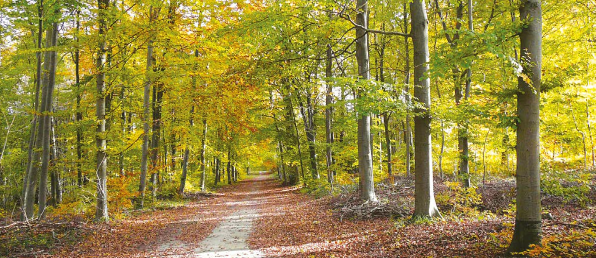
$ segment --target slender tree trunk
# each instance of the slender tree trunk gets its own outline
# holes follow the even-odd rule
[[[315,150],[316,140],[316,130],[314,122],[314,111],[310,90],[307,90],[306,97],[306,109],[300,100],[300,108],[304,123],[305,127],[305,131],[307,138],[309,150],[309,154],[311,169],[311,175],[313,179],[319,179],[320,177],[318,170],[316,148]],[[303,177],[304,180],[304,174]]]
[[[522,72],[531,80],[531,85],[521,77],[518,78],[519,91],[517,95],[518,122],[517,127],[517,167],[516,171],[517,191],[516,205],[517,211],[513,238],[508,249],[508,253],[525,251],[533,244],[540,245],[542,232],[541,227],[540,163],[540,145],[539,132],[540,116],[539,112],[541,81],[542,47],[542,13],[540,0],[523,0],[520,7],[520,17],[527,25],[523,27],[520,36],[520,59],[529,62],[524,64]]]
[[[283,152],[284,147],[282,142],[280,139],[278,146],[279,146],[280,154],[281,167],[283,182],[285,184],[289,183],[288,182],[286,170],[286,166],[284,160],[284,150]]]
[[[162,106],[163,94],[164,94],[162,82],[157,82],[153,84],[153,96],[152,103],[153,115],[153,119],[151,147],[151,182],[152,198],[156,197],[158,185],[159,167],[159,146],[161,130],[161,126]],[[163,69],[159,69],[160,71]]]
[[[183,196],[185,187],[187,176],[188,167],[188,163],[190,152],[190,150],[188,146],[189,143],[187,142],[184,153],[182,167],[182,174],[181,174],[179,190],[178,191],[181,196],[182,194]],[[192,128],[194,125],[193,117],[194,111],[194,104],[191,108],[190,112],[189,125]]]
[[[287,119],[289,120],[291,119],[292,124],[287,127],[287,132],[294,131],[295,133],[295,138],[300,162],[301,174],[304,182],[305,182],[304,177],[304,173],[303,158],[301,150],[301,145],[298,128],[297,127],[297,122],[294,114],[294,110],[292,101],[291,97],[291,93],[289,93],[289,86],[288,88],[288,95],[284,96],[284,100],[286,104],[286,111]],[[298,183],[300,175],[295,175],[294,179],[290,178],[290,184],[294,184]],[[294,130],[291,128],[292,126]]]
[[[81,127],[82,116],[81,107],[82,94],[80,82],[80,47],[79,43],[80,41],[79,37],[80,27],[80,9],[77,9],[76,16],[76,40],[75,61],[75,71],[76,97],[76,122],[77,126],[76,133],[76,144],[77,160],[76,164],[77,174],[77,183],[78,187],[82,187],[84,181],[83,176],[81,165],[83,161],[82,153],[83,155],[82,147],[83,143],[83,131]]]
[[[202,171],[200,188],[203,193],[205,191],[206,173],[206,164],[205,166],[206,161],[205,156],[206,147],[207,129],[208,131],[207,125],[207,121],[204,117],[203,120],[203,133],[201,143],[201,152],[200,156],[201,162],[201,171]]]
[[[53,201],[52,205],[56,206],[62,202],[63,189],[61,176],[60,175],[60,170],[56,165],[56,161],[60,159],[60,154],[58,150],[58,143],[56,139],[55,128],[56,123],[54,118],[54,122],[52,128],[52,136],[53,154],[54,158],[52,160],[52,167],[54,167],[52,175],[53,175],[52,180],[53,180],[52,185],[52,191],[53,195],[52,197]],[[67,167],[63,167],[64,172],[68,172]]]
[[[220,161],[218,157],[214,157],[215,168],[215,180],[214,185],[216,185],[221,181],[220,178]]]
[[[371,151],[372,151],[370,130],[371,126],[370,121],[370,114],[359,113],[358,116],[358,149],[359,171],[359,177],[360,199],[366,202],[376,202],[377,200],[374,189],[373,168]],[[368,41],[367,32],[364,30],[368,28],[368,0],[357,0],[356,7],[357,12],[356,23],[364,28],[356,28],[356,56],[358,64],[358,72],[361,79],[366,80],[370,80]]]
[[[107,165],[106,142],[106,109],[105,74],[106,48],[106,36],[107,28],[106,15],[109,5],[109,0],[98,0],[98,7],[99,13],[98,17],[99,37],[99,42],[96,63],[96,68],[98,72],[96,79],[97,96],[96,99],[96,116],[98,121],[97,126],[96,140],[97,154],[96,160],[97,186],[97,202],[95,219],[108,221],[108,207],[107,184]]]
[[[428,64],[429,60],[428,35],[428,22],[425,8],[425,4],[423,0],[414,0],[410,5],[412,30],[411,31],[414,49],[414,73],[415,81],[414,95],[423,107],[416,110],[417,115],[414,117],[415,131],[415,136],[414,140],[415,148],[415,206],[414,217],[430,217],[441,216],[436,205],[433,188],[432,150],[430,129],[431,124],[430,111],[431,104],[430,93],[430,80],[426,75],[429,68]]]
[[[140,208],[144,208],[144,204],[146,185],[146,181],[148,168],[149,144],[149,139],[150,129],[149,125],[150,111],[150,91],[152,83],[152,77],[151,73],[153,70],[153,39],[149,39],[147,46],[146,69],[146,79],[144,87],[143,116],[143,128],[144,132],[143,136],[142,151],[141,170],[139,189],[140,197],[139,204]],[[156,17],[155,16],[153,11],[153,7],[150,7],[149,14],[150,18],[149,23],[152,23]]]
[[[125,88],[123,84],[121,87],[120,98],[122,111],[121,114],[121,133],[122,137],[126,137],[127,131],[127,123],[126,125],[127,118],[127,114],[124,108],[125,106]],[[118,163],[119,169],[119,175],[122,177],[126,176],[125,175],[125,164],[124,160],[125,156],[125,150],[123,150],[119,155],[119,159]]]
[[[38,214],[41,220],[45,215],[45,211],[47,198],[47,181],[50,159],[51,118],[53,95],[55,84],[56,62],[56,50],[47,51],[44,63],[48,64],[43,66],[47,68],[43,80],[44,89],[42,92],[42,106],[42,120],[40,126],[44,131],[40,134],[42,137],[41,145],[42,149],[39,191],[38,202],[39,200]],[[54,48],[57,44],[58,24],[53,23],[52,27],[47,30],[46,39],[46,45]]]
[[[326,85],[325,108],[325,120],[326,142],[327,143],[326,150],[326,156],[327,178],[328,182],[333,186],[334,180],[334,172],[332,168],[333,162],[333,158],[332,145],[334,141],[333,136],[332,128],[333,102],[333,84],[331,80],[333,76],[333,54],[331,44],[327,44],[326,57],[326,67],[325,72],[327,80]],[[332,13],[329,11],[329,17],[331,18]]]
[[[410,112],[407,112],[406,116],[405,127],[405,156],[406,176],[409,177],[411,176],[411,146],[412,142],[411,117]],[[409,92],[410,92],[409,86],[410,82],[410,60],[409,37],[404,37],[404,51],[405,55],[404,80],[405,102],[409,106],[411,101]],[[403,6],[404,33],[408,33],[407,4],[404,3]]]
[[[228,150],[228,154],[227,171],[227,177],[228,185],[230,185],[232,184],[231,171],[231,148],[229,145]]]
[[[35,84],[36,88],[35,93],[35,98],[33,104],[33,119],[31,123],[27,165],[25,173],[22,195],[22,209],[21,220],[26,221],[33,217],[34,209],[35,193],[38,177],[36,166],[37,166],[39,152],[34,149],[38,148],[41,145],[40,136],[36,131],[40,118],[38,114],[40,113],[39,99],[42,81],[42,53],[43,13],[44,8],[43,4],[43,0],[38,1],[38,19],[37,44],[38,51],[36,54],[36,73]]]
[[[389,129],[390,117],[388,113],[384,113],[383,115],[384,133],[385,138],[386,146],[387,169],[389,177],[392,178],[392,150],[390,133]]]
[[[591,128],[590,117],[590,108],[589,99],[586,99],[586,121],[589,139],[590,141],[591,150],[592,166],[593,168],[595,165],[595,158],[594,145],[593,136]]]

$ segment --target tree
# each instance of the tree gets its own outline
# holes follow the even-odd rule
[[[153,40],[151,37],[147,43],[146,70],[146,77],[144,85],[143,102],[143,134],[142,151],[141,168],[139,188],[139,205],[142,209],[144,205],[147,172],[148,170],[149,142],[150,126],[149,128],[150,106],[150,91],[152,83],[152,77],[151,72],[153,69],[153,59],[154,61],[153,52]],[[149,10],[149,24],[157,18],[152,5]]]
[[[370,135],[370,114],[362,112],[358,114],[358,151],[359,173],[360,199],[364,201],[369,201],[376,202],[377,200],[374,189],[373,171],[373,167],[371,151],[372,149]],[[356,18],[356,24],[361,25],[356,28],[356,57],[358,65],[358,72],[360,79],[365,82],[361,84],[366,86],[366,82],[370,79],[367,27],[368,28],[368,0],[358,0],[356,4],[357,17]],[[359,95],[365,94],[364,92],[360,92]]]
[[[37,113],[40,113],[39,98],[42,81],[42,51],[41,53],[43,34],[43,12],[44,8],[43,4],[43,0],[38,1],[38,20],[37,41],[36,66],[35,87],[36,85],[35,98],[33,104],[33,109],[34,113],[30,131],[30,136],[28,148],[28,160],[25,172],[22,196],[22,214],[21,219],[27,221],[33,217],[35,197],[34,196],[38,178],[37,168],[38,152],[36,149],[41,143],[41,138],[36,131],[40,117]]]
[[[521,20],[525,23],[520,35],[520,59],[523,64],[523,69],[518,78],[517,108],[518,116],[516,153],[517,151],[516,186],[517,191],[516,206],[517,211],[513,238],[507,251],[510,254],[527,250],[533,244],[540,244],[542,232],[541,227],[540,162],[540,97],[542,66],[542,12],[540,0],[523,0],[519,10]]]
[[[414,96],[422,107],[416,108],[416,115],[414,118],[415,129],[414,127],[415,163],[415,206],[414,217],[432,217],[441,216],[435,202],[433,187],[433,176],[430,126],[431,124],[430,109],[431,105],[430,92],[430,80],[427,74],[429,68],[428,64],[429,60],[428,35],[428,23],[424,0],[415,0],[410,4],[411,20],[411,30],[414,53]]]
[[[95,67],[97,69],[96,82],[97,95],[96,98],[96,111],[97,125],[96,140],[97,154],[96,158],[97,190],[97,203],[95,216],[96,220],[108,220],[107,171],[108,157],[106,153],[106,100],[105,77],[105,70],[107,52],[106,47],[107,22],[106,18],[109,5],[109,0],[98,0],[98,35],[99,39],[98,46],[98,50]]]

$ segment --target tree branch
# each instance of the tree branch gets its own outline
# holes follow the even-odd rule
[[[368,33],[372,33],[386,35],[395,35],[399,36],[410,37],[411,35],[406,33],[394,31],[388,31],[369,29],[364,27],[360,25],[355,23],[350,17],[348,14],[337,13],[339,17],[348,21],[355,27],[359,29],[365,30]]]

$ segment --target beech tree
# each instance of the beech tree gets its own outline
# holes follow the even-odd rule
[[[533,244],[539,245],[541,241],[542,229],[540,179],[540,96],[542,72],[542,9],[540,0],[523,0],[520,6],[520,19],[525,23],[520,34],[520,62],[522,62],[522,71],[518,78],[517,109],[518,120],[517,125],[517,143],[516,148],[517,156],[516,179],[517,184],[516,215],[514,235],[508,250],[510,254],[527,250]]]
[[[376,202],[377,200],[374,189],[373,168],[372,151],[370,129],[370,114],[361,111],[358,115],[358,161],[360,193],[360,200]],[[366,85],[370,77],[368,42],[368,35],[367,31],[368,25],[368,0],[357,0],[356,5],[357,16],[356,17],[356,24],[361,25],[356,28],[356,55],[358,66],[358,76],[362,80],[361,85]],[[360,98],[364,93],[365,89],[358,93]]]
[[[428,64],[429,60],[428,35],[428,22],[424,0],[415,0],[410,4],[411,20],[411,31],[414,54],[414,96],[421,105],[421,107],[415,109],[416,114],[414,118],[415,176],[415,206],[414,217],[430,217],[441,216],[435,202],[433,184],[432,152],[431,147],[431,124],[430,109],[431,105],[430,92],[430,80],[427,73],[429,68]]]

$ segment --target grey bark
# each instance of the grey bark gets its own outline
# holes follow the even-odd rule
[[[374,189],[373,166],[371,151],[372,151],[370,130],[371,126],[370,121],[370,114],[359,113],[358,116],[358,149],[359,171],[359,177],[360,199],[366,201],[376,202],[377,200]],[[356,9],[357,13],[356,22],[360,26],[356,28],[356,57],[358,65],[358,73],[360,78],[365,81],[370,79],[368,40],[366,29],[368,28],[368,0],[358,0],[356,4]]]
[[[433,178],[431,140],[431,126],[430,109],[431,105],[430,92],[430,79],[427,77],[429,57],[428,38],[428,22],[425,8],[425,4],[423,0],[415,0],[410,4],[411,18],[411,32],[414,50],[414,95],[423,107],[415,109],[417,114],[414,118],[415,130],[414,145],[415,143],[415,206],[414,217],[430,217],[441,216],[436,205],[433,188]]]
[[[146,186],[146,182],[148,167],[149,134],[150,134],[149,120],[150,114],[150,91],[152,83],[152,77],[151,73],[153,70],[153,39],[149,39],[147,46],[146,69],[146,80],[144,86],[143,111],[143,131],[144,129],[142,148],[141,170],[140,179],[139,189],[140,195],[139,204],[140,208],[144,208],[144,203]],[[150,18],[149,23],[153,22],[154,18],[153,9],[154,8],[150,7],[149,14]]]
[[[333,186],[334,180],[334,172],[331,168],[333,164],[333,158],[332,145],[334,141],[333,136],[332,128],[333,100],[333,89],[331,79],[333,76],[332,69],[333,65],[332,54],[332,49],[330,44],[328,44],[326,54],[326,76],[327,80],[326,85],[325,110],[325,120],[326,142],[327,143],[326,150],[327,181]]]
[[[83,132],[80,124],[82,120],[81,104],[82,96],[80,81],[80,48],[79,44],[80,20],[80,9],[77,9],[76,20],[76,37],[75,64],[75,83],[77,92],[76,95],[76,115],[75,115],[77,127],[76,132],[76,144],[77,160],[76,164],[77,174],[77,186],[82,187],[84,181],[83,176],[82,169],[81,165],[83,160],[82,153]]]
[[[179,190],[178,191],[180,195],[183,195],[184,193],[185,186],[187,177],[189,154],[190,156],[190,150],[188,146],[188,142],[184,152],[182,166],[182,174],[181,174]],[[194,111],[194,104],[191,108],[190,112],[189,125],[192,128],[194,125],[193,117]]]
[[[106,13],[109,6],[109,0],[98,0],[98,8],[99,12],[98,16],[99,38],[98,52],[95,66],[98,71],[96,79],[96,88],[97,92],[96,101],[96,116],[97,120],[96,141],[97,152],[96,161],[96,166],[97,180],[96,184],[97,192],[97,201],[95,219],[108,221],[107,170],[106,137],[106,109],[105,74],[105,64],[107,52],[106,49],[106,34],[107,30]]]
[[[409,111],[406,115],[405,128],[405,156],[406,176],[409,177],[411,176],[411,151],[412,141],[411,116]],[[407,105],[409,106],[411,101],[409,92],[410,92],[409,86],[410,82],[410,56],[409,41],[409,37],[404,37],[404,51],[405,55],[404,76],[404,82],[405,100]],[[404,3],[403,6],[404,33],[408,33],[407,4]]]
[[[519,10],[521,19],[525,21],[527,25],[522,30],[520,34],[520,59],[529,62],[523,64],[523,73],[531,80],[529,85],[522,77],[518,77],[517,110],[518,114],[517,133],[517,144],[516,148],[517,156],[516,181],[517,194],[516,201],[517,212],[513,238],[508,249],[508,253],[525,251],[533,244],[540,244],[542,235],[541,224],[540,165],[540,137],[539,133],[540,115],[539,111],[541,80],[542,50],[542,13],[540,0],[523,0]]]
[[[36,129],[38,129],[38,122],[40,119],[39,115],[40,111],[39,99],[42,81],[42,51],[43,15],[44,6],[43,5],[43,0],[38,1],[38,19],[37,44],[38,51],[36,54],[36,73],[35,84],[36,88],[35,93],[35,98],[33,104],[33,110],[35,111],[31,125],[28,154],[28,160],[24,178],[22,197],[22,209],[21,220],[26,221],[32,218],[34,212],[35,190],[37,185],[38,175],[37,164],[39,157],[39,153],[36,149],[41,145],[41,138]]]
[[[306,90],[306,108],[300,100],[300,110],[303,118],[305,130],[306,135],[309,149],[309,154],[311,171],[311,175],[313,179],[319,179],[320,177],[318,170],[316,148],[315,150],[316,142],[316,130],[314,122],[314,110],[310,90]]]
[[[38,214],[40,219],[45,216],[45,209],[47,205],[47,182],[50,159],[51,117],[53,94],[55,84],[56,62],[56,51],[54,50],[46,52],[44,64],[44,69],[42,97],[42,114],[40,127],[43,131],[38,134],[41,136],[41,146],[42,150],[40,176],[38,196]],[[46,35],[46,46],[53,47],[57,46],[57,41],[58,27],[57,23],[53,23],[51,28],[48,28]]]
[[[203,126],[203,133],[201,143],[201,152],[200,156],[201,162],[201,171],[202,171],[200,187],[201,191],[203,192],[205,191],[206,173],[206,161],[205,156],[206,146],[207,130],[208,132],[207,124],[207,120],[205,119],[204,118],[202,122]]]
[[[228,185],[230,185],[232,184],[231,171],[231,148],[232,147],[228,146],[228,152],[227,173],[227,179]]]

